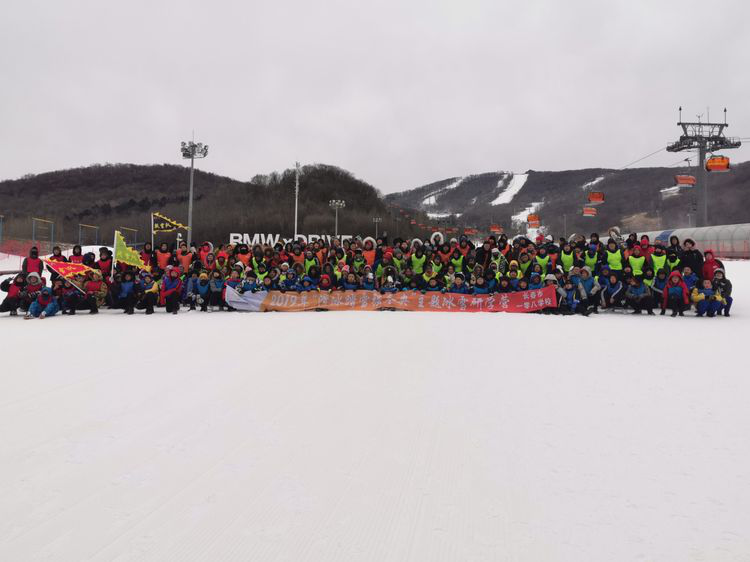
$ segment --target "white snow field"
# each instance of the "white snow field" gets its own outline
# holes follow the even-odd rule
[[[748,357],[750,262],[729,262],[728,275],[734,284],[736,301],[733,318],[700,319],[599,314],[589,318],[530,315],[437,313],[157,314],[151,317],[107,313],[29,321],[0,316],[0,560],[353,561],[737,561],[750,559],[750,425]]]

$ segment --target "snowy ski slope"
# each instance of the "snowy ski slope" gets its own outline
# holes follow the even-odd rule
[[[750,551],[750,469],[747,349],[750,262],[729,262],[728,275],[735,285],[734,318],[709,319],[606,315],[588,318],[527,315],[419,313],[182,314],[126,317],[115,312],[29,322],[0,315],[0,560],[414,561],[623,561],[746,560]]]

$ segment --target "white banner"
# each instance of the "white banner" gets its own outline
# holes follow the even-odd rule
[[[234,245],[239,244],[245,244],[249,246],[260,245],[267,245],[272,246],[280,242],[285,245],[294,242],[294,237],[284,238],[281,234],[239,233],[230,233],[229,238],[229,243]],[[330,240],[335,237],[331,235],[321,235],[313,234],[301,235],[301,234],[296,237],[305,243],[312,243],[318,240],[324,240],[330,243]],[[339,235],[338,238],[342,241],[352,239],[353,235]]]

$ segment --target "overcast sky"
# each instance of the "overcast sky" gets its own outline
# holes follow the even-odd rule
[[[338,164],[387,193],[448,177],[497,170],[555,170],[585,167],[621,167],[677,138],[677,105],[682,105],[688,118],[711,109],[711,118],[719,118],[725,105],[729,110],[730,134],[750,138],[750,46],[747,33],[750,5],[746,0],[714,3],[688,1],[620,1],[384,0],[146,1],[24,1],[5,4],[0,21],[0,178],[104,162],[180,163],[179,142],[192,136],[210,145],[210,156],[199,164],[205,169],[240,179],[292,166],[294,161]],[[681,156],[663,153],[641,165],[671,165]],[[737,160],[750,159],[750,147],[729,154]]]

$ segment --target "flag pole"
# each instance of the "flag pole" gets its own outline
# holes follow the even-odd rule
[[[117,251],[117,236],[119,232],[116,229],[114,232],[113,253],[111,269],[110,282],[112,283],[114,280],[114,273],[116,261]]]

